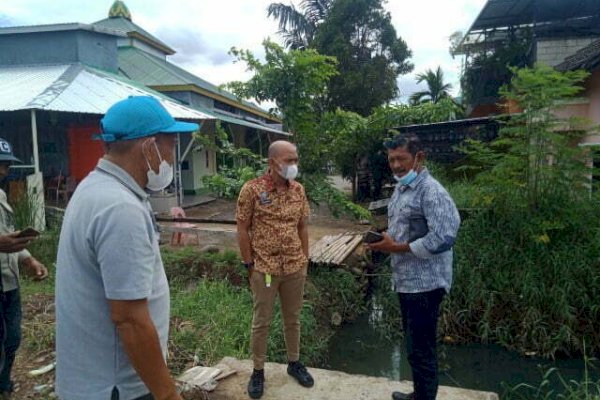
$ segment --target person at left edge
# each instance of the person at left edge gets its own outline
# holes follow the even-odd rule
[[[30,254],[26,247],[35,237],[18,237],[19,232],[15,232],[13,221],[13,209],[7,200],[6,193],[0,188],[0,266],[1,270],[0,289],[0,399],[9,398],[14,389],[14,385],[11,379],[11,372],[17,350],[21,340],[21,303],[19,285],[19,266],[24,267],[28,275],[32,276],[34,280],[41,280],[47,277],[48,272],[45,266]],[[15,162],[21,162],[12,154],[12,147],[9,142],[0,138],[0,179],[7,177],[11,165]]]
[[[59,243],[56,284],[56,348],[57,356],[56,387],[59,398],[66,400],[129,400],[136,399],[181,400],[166,363],[167,342],[170,310],[169,289],[159,249],[159,234],[145,188],[154,191],[162,190],[172,182],[176,133],[190,133],[199,130],[198,124],[177,122],[154,97],[136,96],[118,102],[110,107],[101,122],[102,133],[98,136],[104,142],[105,154],[91,173],[79,184],[66,209]]]

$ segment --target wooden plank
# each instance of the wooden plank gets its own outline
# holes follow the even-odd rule
[[[322,262],[327,263],[329,262],[333,255],[337,252],[340,247],[344,245],[344,244],[347,239],[347,235],[343,234],[333,243],[329,247],[326,252],[323,253],[322,258]]]
[[[362,235],[357,235],[351,243],[347,246],[346,247],[345,252],[340,255],[335,261],[335,264],[342,264],[356,249],[361,243],[362,241]]]
[[[327,253],[324,258],[324,262],[325,262],[329,263],[330,261],[339,250],[340,248],[344,246],[345,241],[347,240],[347,236],[345,235],[341,237],[329,248]]]
[[[180,218],[176,218],[157,216],[156,220],[160,222],[178,222],[201,223],[209,223],[230,224],[234,225],[237,224],[236,219],[228,219],[204,218],[196,218],[190,217]]]
[[[315,258],[319,258],[325,252],[329,245],[335,241],[339,235],[333,235],[331,236],[326,236],[324,237],[319,241],[317,246],[315,246],[314,251]],[[313,254],[312,251],[311,254]]]
[[[311,257],[313,257],[318,258],[329,243],[334,240],[337,235],[330,235],[322,237],[318,242],[314,243],[310,250]]]
[[[353,238],[349,236],[345,236],[343,241],[340,241],[334,249],[332,249],[332,250],[328,256],[327,262],[330,263],[334,263],[334,262],[337,258],[338,254],[342,253],[345,249],[347,244],[347,241],[352,239]]]
[[[391,198],[386,198],[388,199],[377,200],[379,201],[374,201],[369,204],[368,209],[369,211],[373,211],[378,209],[387,207],[389,205],[390,199]]]
[[[362,234],[354,232],[346,232],[340,234],[323,237],[311,247],[311,261],[315,263],[328,264],[341,264],[358,246],[362,241]]]
[[[333,263],[332,262],[336,257],[339,253],[343,252],[348,242],[352,240],[353,236],[349,235],[344,235],[336,244],[335,246],[332,246],[331,250],[328,254],[325,261],[329,263]]]
[[[325,236],[316,243],[312,245],[314,246],[310,250],[311,260],[314,262],[318,262],[317,260],[321,259],[323,255],[327,250],[329,246],[337,240],[342,234],[335,235]]]

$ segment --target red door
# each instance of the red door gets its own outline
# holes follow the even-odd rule
[[[104,154],[103,146],[101,141],[92,139],[93,136],[99,132],[99,127],[96,125],[86,125],[82,126],[73,126],[68,129],[69,147],[69,170],[71,175],[79,182],[89,174],[95,167],[98,161]]]

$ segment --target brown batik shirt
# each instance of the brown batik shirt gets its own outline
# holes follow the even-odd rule
[[[300,271],[308,261],[303,252],[298,230],[298,225],[301,219],[309,217],[309,207],[303,186],[296,181],[289,181],[286,191],[278,193],[271,177],[268,173],[260,177],[246,183],[240,193],[237,205],[237,219],[241,221],[251,220],[250,234],[251,238],[251,246],[255,269],[260,272],[275,275],[287,275]]]

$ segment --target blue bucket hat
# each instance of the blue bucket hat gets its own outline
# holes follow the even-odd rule
[[[12,147],[9,142],[4,139],[0,138],[0,162],[7,162],[11,163],[16,162],[21,163],[21,161],[13,155]]]
[[[101,133],[96,137],[106,142],[113,142],[119,140],[128,140],[140,138],[153,135],[160,133],[190,133],[199,130],[199,125],[195,123],[180,122],[175,120],[161,104],[156,98],[149,96],[131,96],[126,99],[118,102],[114,104],[110,107],[101,121]]]

